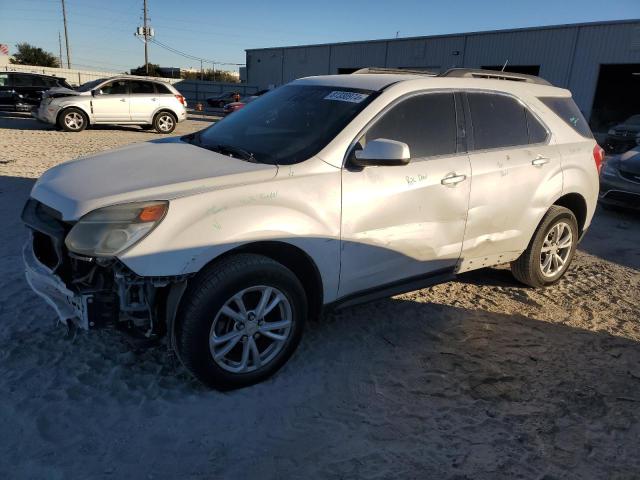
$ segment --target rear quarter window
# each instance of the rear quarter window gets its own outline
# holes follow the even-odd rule
[[[172,93],[169,88],[165,85],[158,83],[154,83],[156,90],[157,93],[160,94],[172,94]]]
[[[594,138],[590,128],[581,112],[571,97],[539,97],[539,99],[575,131],[582,136],[588,138]]]

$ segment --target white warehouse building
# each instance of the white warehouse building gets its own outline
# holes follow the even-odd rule
[[[275,87],[301,77],[330,74],[349,74],[360,68],[373,67],[417,69],[438,72],[457,67],[500,69],[506,64],[505,71],[539,75],[555,85],[570,89],[576,102],[596,131],[605,131],[610,126],[640,112],[640,19],[626,20],[431,36],[246,50],[247,83],[261,89]]]

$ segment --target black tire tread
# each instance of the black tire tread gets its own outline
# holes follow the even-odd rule
[[[236,385],[232,382],[228,382],[210,379],[203,377],[200,366],[194,362],[195,356],[190,354],[193,345],[199,340],[197,323],[188,321],[191,312],[207,301],[207,297],[221,286],[253,268],[266,269],[274,267],[281,270],[286,270],[297,284],[303,303],[302,319],[300,321],[302,326],[307,315],[307,305],[303,287],[298,278],[288,269],[281,264],[270,258],[262,255],[247,253],[241,253],[222,258],[207,267],[194,277],[181,302],[179,310],[178,318],[183,320],[176,328],[176,348],[178,357],[185,367],[196,377],[206,384],[215,388],[227,389],[246,385],[244,384]]]
[[[542,281],[537,274],[538,265],[537,244],[542,241],[540,237],[546,232],[549,226],[561,216],[569,216],[573,223],[575,232],[577,232],[577,221],[574,214],[567,208],[555,205],[552,205],[542,218],[534,234],[531,239],[527,248],[515,261],[511,262],[511,270],[514,277],[520,282],[534,288],[547,286],[557,282],[564,274],[552,281]],[[568,260],[570,265],[574,254],[572,253]],[[565,273],[569,266],[566,266]],[[575,252],[575,242],[574,247]]]

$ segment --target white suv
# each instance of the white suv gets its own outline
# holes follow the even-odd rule
[[[140,144],[56,166],[44,174],[35,185],[22,215],[32,234],[24,250],[27,278],[33,289],[51,304],[65,323],[87,329],[116,324],[147,337],[163,337],[194,376],[211,386],[227,388],[257,383],[280,368],[297,347],[306,319],[328,306],[340,306],[420,288],[451,279],[457,273],[509,262],[518,281],[538,288],[556,282],[568,268],[579,240],[590,225],[598,197],[598,173],[603,154],[567,90],[556,88],[535,77],[453,69],[437,77],[412,74],[356,74],[300,79],[266,94],[233,115],[200,132],[181,137]]]
[[[177,124],[186,119],[186,100],[172,85],[163,82],[126,77],[105,78],[86,83],[74,90],[66,88],[54,88],[45,93],[38,109],[33,111],[33,116],[43,122],[56,125],[66,131],[78,132],[93,124],[128,124],[139,125],[145,129],[155,128],[157,132],[165,134],[172,133]]]

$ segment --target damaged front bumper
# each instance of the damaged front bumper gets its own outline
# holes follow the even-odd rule
[[[75,255],[66,248],[64,241],[73,223],[62,221],[60,213],[31,198],[23,209],[22,220],[29,228],[29,237],[23,249],[23,256],[26,277],[31,288],[53,308],[62,322],[69,326],[69,322],[85,330],[110,326],[116,326],[148,337],[157,337],[173,331],[173,322],[179,301],[186,287],[188,275],[165,277],[139,277],[116,258],[94,258]]]
[[[44,299],[56,312],[61,322],[65,324],[72,320],[78,327],[88,330],[90,326],[95,326],[95,322],[90,321],[88,304],[92,302],[92,295],[78,295],[67,288],[63,281],[48,268],[37,260],[33,250],[33,234],[31,233],[23,248],[23,256],[26,280],[34,292]]]

